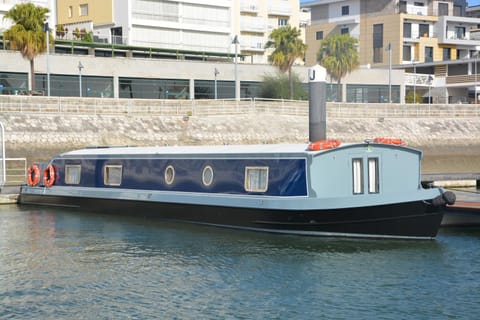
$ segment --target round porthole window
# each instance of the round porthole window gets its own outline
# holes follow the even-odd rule
[[[165,182],[170,185],[171,184],[174,182],[175,174],[174,166],[170,165],[165,169]]]
[[[209,186],[212,184],[213,180],[213,170],[211,166],[205,166],[203,170],[202,177],[202,181],[204,185],[205,186]]]

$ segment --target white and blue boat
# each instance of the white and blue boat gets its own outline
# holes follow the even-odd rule
[[[317,65],[309,71],[310,86],[309,126],[309,144],[281,145],[239,145],[160,147],[97,147],[67,152],[54,157],[44,168],[36,164],[29,169],[28,184],[21,189],[19,200],[20,204],[60,206],[104,213],[134,215],[215,226],[281,233],[332,236],[406,238],[434,238],[438,232],[446,204],[455,203],[455,195],[438,188],[423,189],[421,183],[421,151],[406,146],[402,140],[381,138],[355,143],[346,143],[326,138],[325,69]]]
[[[446,202],[451,203],[451,194],[439,188],[423,189],[420,183],[422,151],[401,145],[369,141],[359,143],[341,144],[337,141],[329,140],[320,143],[288,145],[245,145],[154,147],[95,147],[63,153],[56,156],[47,164],[32,167],[29,171],[29,184],[21,189],[19,200],[20,204],[59,206],[103,213],[141,216],[215,226],[281,233],[332,236],[406,238],[434,238],[439,228]]]

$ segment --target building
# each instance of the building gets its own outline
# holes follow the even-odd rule
[[[359,40],[359,55],[360,63],[375,68],[385,68],[391,66],[396,69],[406,69],[405,82],[409,91],[423,94],[422,102],[435,102],[440,103],[466,101],[473,99],[476,91],[476,84],[471,75],[476,73],[477,68],[475,64],[480,46],[480,39],[478,31],[480,19],[466,16],[467,4],[465,0],[408,0],[404,1],[392,0],[318,0],[305,4],[311,11],[311,25],[307,28],[306,41],[309,46],[306,56],[306,65],[313,65],[322,39],[334,34],[348,33]],[[463,80],[458,76],[467,76]]]
[[[151,1],[143,0],[57,0],[57,24],[69,31],[56,34],[62,39],[78,38],[91,32],[95,42],[100,42],[142,47],[229,54],[238,53],[246,63],[267,63],[269,51],[264,48],[270,34],[273,29],[289,24],[299,27],[299,0],[199,0],[195,1],[187,0],[168,1],[164,0]],[[74,33],[77,28],[80,33]]]

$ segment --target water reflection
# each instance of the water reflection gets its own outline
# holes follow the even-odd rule
[[[222,318],[411,318],[444,318],[451,314],[461,318],[478,308],[480,285],[475,280],[480,273],[479,233],[458,234],[452,231],[442,231],[438,239],[433,241],[374,240],[305,237],[249,232],[193,225],[52,209],[44,210],[26,207],[5,206],[0,208],[0,305],[5,306],[0,312],[0,318],[29,318],[46,319],[72,317],[76,319],[147,318],[215,319]]]

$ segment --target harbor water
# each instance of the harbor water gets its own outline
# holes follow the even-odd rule
[[[327,238],[278,235],[149,220],[133,217],[119,217],[67,210],[2,204],[0,208],[0,319],[476,319],[480,311],[480,228],[442,229],[435,240],[379,240]]]

